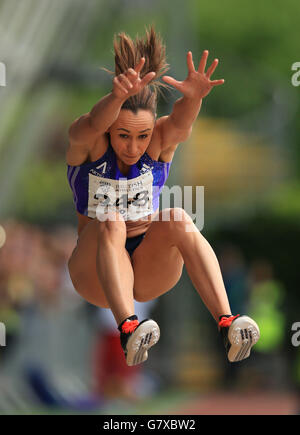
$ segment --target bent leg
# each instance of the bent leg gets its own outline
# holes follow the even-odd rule
[[[205,304],[216,321],[218,323],[220,315],[231,314],[231,311],[218,260],[211,246],[193,223],[195,231],[184,233],[182,228],[177,234],[177,240],[176,245],[183,256],[187,272],[194,286]]]
[[[126,238],[126,225],[123,219],[119,216],[119,220],[108,220],[104,222],[99,222],[98,227],[98,246],[96,260],[96,264],[99,281],[103,288],[110,307],[118,325],[125,319],[134,314],[134,307],[133,290],[134,276],[130,258],[128,253],[125,248]]]
[[[76,290],[81,296],[89,302],[97,306],[111,309],[116,320],[117,324],[121,323],[124,319],[134,314],[133,293],[133,271],[129,255],[125,248],[126,229],[124,230],[125,222],[100,222],[97,220],[92,220],[83,230],[80,234],[77,246],[74,250],[69,262],[69,271],[71,279]]]
[[[218,261],[212,248],[196,227],[188,214],[183,209],[167,209],[160,212],[158,221],[153,221],[140,245],[135,251],[132,258],[134,273],[134,293],[136,300],[143,301],[152,299],[164,293],[174,286],[181,276],[182,267],[184,262],[189,276],[198,293],[216,321],[218,322],[219,316],[231,313],[229,304]],[[162,221],[162,215],[169,211],[171,219]],[[181,219],[175,216],[177,212],[182,213]]]

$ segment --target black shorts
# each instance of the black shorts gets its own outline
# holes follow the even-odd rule
[[[135,249],[136,249],[143,239],[146,233],[147,232],[143,233],[134,237],[127,238],[126,240],[125,247],[131,257]],[[79,238],[77,238],[77,244],[78,246],[78,242]]]
[[[125,247],[131,257],[135,249],[136,249],[143,239],[146,233],[147,232],[143,233],[134,237],[131,237],[126,239]]]

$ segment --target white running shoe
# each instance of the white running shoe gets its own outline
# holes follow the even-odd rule
[[[139,323],[137,320],[127,320],[122,324],[120,337],[121,343],[125,355],[127,366],[133,366],[139,364],[147,360],[148,356],[148,349],[157,343],[160,337],[160,329],[156,322],[150,319],[146,319]]]
[[[220,331],[224,343],[229,362],[237,362],[249,357],[252,346],[257,342],[260,336],[260,331],[258,326],[254,320],[247,316],[242,316],[239,315],[235,316],[221,316],[219,321]]]

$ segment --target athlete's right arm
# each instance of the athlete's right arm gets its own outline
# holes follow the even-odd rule
[[[104,97],[94,106],[90,112],[79,117],[72,123],[69,129],[69,145],[66,154],[67,163],[71,165],[80,165],[86,160],[97,139],[101,141],[101,136],[103,139],[103,147],[107,145],[105,141],[105,132],[115,121],[119,114],[121,107],[125,100],[116,97],[113,92]],[[102,151],[105,152],[105,147]]]
[[[103,152],[105,152],[106,141],[105,134],[107,130],[117,119],[123,103],[131,96],[136,94],[154,78],[156,72],[150,72],[141,79],[140,72],[145,62],[145,58],[141,58],[139,63],[134,69],[130,68],[123,74],[120,74],[113,79],[113,88],[112,92],[104,97],[94,106],[90,112],[81,116],[73,122],[69,129],[69,145],[66,154],[67,163],[71,165],[81,165],[87,158],[89,153],[95,144],[96,140],[103,142]]]

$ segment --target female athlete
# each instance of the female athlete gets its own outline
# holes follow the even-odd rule
[[[173,288],[180,278],[184,263],[192,283],[215,320],[223,338],[229,361],[238,361],[249,356],[251,348],[259,339],[259,328],[253,320],[246,316],[232,315],[218,262],[213,250],[186,212],[179,208],[170,208],[159,211],[159,196],[168,176],[173,157],[178,144],[188,139],[201,107],[202,100],[215,86],[223,84],[224,80],[210,80],[218,62],[216,58],[205,72],[208,52],[204,50],[197,71],[194,66],[191,51],[187,55],[188,76],[182,83],[169,76],[162,76],[164,83],[156,80],[168,70],[165,54],[165,46],[152,26],[146,33],[146,39],[136,38],[135,42],[123,32],[114,38],[115,68],[112,91],[101,99],[91,110],[74,121],[69,130],[69,143],[66,155],[68,167],[68,179],[72,190],[78,218],[78,241],[68,264],[71,279],[77,292],[90,303],[100,307],[111,309],[119,329],[122,348],[128,365],[136,365],[148,359],[148,349],[158,341],[160,332],[157,322],[147,319],[140,322],[134,312],[134,300],[142,302],[156,298]],[[175,102],[171,115],[156,118],[158,90],[169,85],[173,86],[184,95]]]

